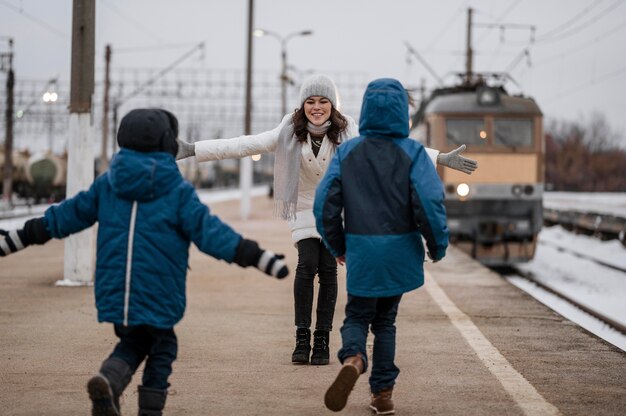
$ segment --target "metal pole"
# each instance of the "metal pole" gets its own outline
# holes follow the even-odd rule
[[[252,90],[252,58],[253,38],[252,34],[253,30],[253,14],[254,0],[249,0],[248,19],[247,52],[246,75],[245,119],[244,124],[244,135],[251,135]],[[251,204],[251,191],[253,176],[252,161],[250,157],[243,157],[240,162],[240,188],[241,192],[240,215],[242,219],[246,220],[249,216]]]
[[[14,84],[15,86],[14,72],[12,66],[12,60],[13,54],[12,50],[13,44],[13,40],[9,38],[8,67],[6,85],[7,95],[6,99],[5,124],[5,143],[4,150],[5,150],[3,174],[3,198],[7,207],[12,206],[12,191],[13,169],[13,130],[14,98]]]
[[[287,113],[287,84],[288,80],[287,67],[288,69],[287,62],[287,58],[286,41],[282,39],[281,44],[282,69],[281,76],[281,118]]]
[[[67,196],[71,197],[80,191],[85,190],[93,182],[94,174],[94,160],[92,140],[93,128],[91,114],[92,98],[94,90],[95,36],[95,0],[73,0],[72,37],[70,110],[68,156]],[[64,280],[56,284],[62,285],[87,284],[93,280],[94,246],[93,227],[73,235],[65,239],[65,249]]]
[[[472,70],[473,62],[473,52],[471,44],[472,44],[471,36],[472,28],[472,16],[473,12],[472,8],[468,8],[467,33],[466,58],[466,84],[470,84],[472,79],[472,75],[473,69]]]
[[[105,74],[103,98],[103,107],[102,130],[102,141],[99,173],[105,172],[108,168],[108,158],[107,151],[109,131],[109,123],[108,119],[109,113],[109,102],[110,80],[111,45],[106,45],[105,52]]]

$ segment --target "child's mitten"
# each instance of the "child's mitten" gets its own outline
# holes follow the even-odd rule
[[[284,261],[284,255],[280,254],[276,254],[268,250],[261,249],[256,241],[246,239],[242,239],[238,246],[234,261],[237,264],[242,267],[254,266],[265,273],[280,279],[284,278],[288,275],[289,271]]]

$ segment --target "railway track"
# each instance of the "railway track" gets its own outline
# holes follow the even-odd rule
[[[604,261],[593,257],[586,254],[578,250],[574,250],[570,248],[550,242],[539,240],[538,244],[552,247],[561,252],[567,252],[576,255],[576,256],[593,262],[604,267],[608,268],[624,273],[624,277],[626,278],[626,268],[613,264]]]
[[[530,272],[524,271],[514,268],[511,273],[506,276],[510,276],[514,275],[529,280],[543,290],[552,294],[558,297],[597,319],[603,322],[609,326],[625,335],[626,335],[626,324],[623,323],[611,318],[589,306],[581,303],[561,291],[543,283],[534,277],[534,275]],[[626,277],[626,270],[625,272],[625,279]]]

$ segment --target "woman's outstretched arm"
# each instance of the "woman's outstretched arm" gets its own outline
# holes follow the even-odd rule
[[[179,149],[176,158],[178,160],[193,156],[200,162],[229,159],[237,159],[257,154],[268,153],[274,152],[277,145],[279,133],[287,123],[291,122],[291,114],[287,114],[277,127],[271,130],[255,135],[244,135],[232,138],[224,139],[203,140],[194,143],[190,143],[177,139],[179,145]]]

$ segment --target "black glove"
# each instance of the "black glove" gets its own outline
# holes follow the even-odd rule
[[[427,254],[429,259],[434,263],[438,263],[436,262],[441,261],[441,259],[434,259],[432,255],[431,256],[430,251],[427,251],[426,254]]]
[[[284,255],[280,254],[275,254],[268,250],[264,250],[259,247],[256,241],[243,239],[239,243],[235,257],[233,261],[237,264],[242,267],[254,266],[267,274],[280,279],[284,278],[290,273],[284,261]]]
[[[0,229],[0,256],[5,256],[23,249],[32,244],[43,244],[51,238],[45,226],[44,217],[32,219],[27,221],[22,229],[8,231]]]

